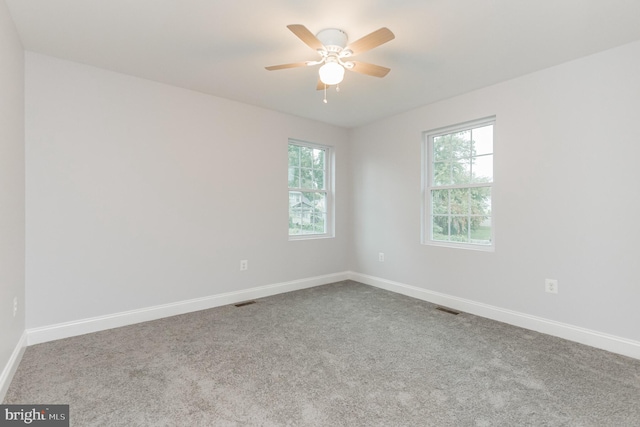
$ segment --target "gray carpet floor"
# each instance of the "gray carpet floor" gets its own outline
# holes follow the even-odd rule
[[[640,361],[467,314],[452,315],[435,309],[432,304],[350,281],[259,299],[245,307],[226,306],[28,347],[3,403],[69,404],[72,426],[539,426],[640,426]]]

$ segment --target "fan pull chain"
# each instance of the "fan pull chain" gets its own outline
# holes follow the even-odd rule
[[[328,102],[326,96],[327,90],[327,86],[325,83],[324,88],[324,97],[323,101],[326,105]]]
[[[340,92],[340,88],[339,84],[337,85],[336,86],[336,92]]]

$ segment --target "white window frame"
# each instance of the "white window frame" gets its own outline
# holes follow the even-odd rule
[[[305,192],[317,192],[325,195],[326,205],[325,233],[305,234],[297,234],[293,235],[288,233],[288,237],[289,241],[316,239],[329,238],[333,238],[335,234],[334,229],[334,218],[335,214],[334,207],[334,177],[333,172],[335,159],[334,156],[334,150],[332,146],[325,145],[289,138],[287,146],[287,154],[289,145],[295,145],[315,149],[323,150],[325,153],[324,164],[325,168],[324,173],[324,189],[309,189],[298,187],[288,187],[288,196],[290,191]],[[287,224],[289,224],[289,209],[287,209]],[[289,161],[287,155],[287,172],[289,169]]]
[[[495,225],[494,192],[495,174],[490,183],[473,183],[458,185],[445,185],[439,186],[433,185],[432,167],[433,163],[433,141],[435,137],[473,129],[493,124],[493,144],[492,155],[494,160],[493,167],[493,172],[495,172],[495,142],[496,117],[492,116],[423,132],[422,153],[422,210],[421,215],[422,219],[421,242],[426,245],[495,252]],[[433,240],[432,213],[432,199],[431,194],[432,190],[464,188],[487,187],[491,187],[491,244],[478,244],[463,242]]]

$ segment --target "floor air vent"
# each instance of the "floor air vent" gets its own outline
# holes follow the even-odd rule
[[[450,314],[457,315],[461,313],[457,311],[449,308],[438,306],[437,305],[436,309]]]
[[[235,307],[241,307],[257,303],[254,301],[245,301],[247,302],[243,302],[235,304]]]

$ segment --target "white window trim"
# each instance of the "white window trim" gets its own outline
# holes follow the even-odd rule
[[[291,235],[287,232],[289,241],[294,241],[320,239],[335,238],[334,216],[335,218],[334,201],[335,186],[334,167],[335,158],[333,146],[324,145],[291,138],[289,138],[287,145],[287,149],[290,144],[317,149],[321,149],[325,151],[325,170],[324,177],[325,181],[326,207],[327,214],[326,217],[326,233],[320,234],[313,234]],[[302,189],[290,189],[288,185],[287,198],[289,191],[310,191]],[[289,218],[287,210],[287,225]],[[288,170],[288,160],[287,162],[287,172]]]
[[[421,179],[422,183],[421,235],[421,243],[424,245],[489,252],[495,252],[495,206],[493,202],[494,197],[495,169],[495,141],[496,119],[495,115],[484,118],[461,123],[454,125],[438,128],[423,132],[423,136],[421,157],[423,163]],[[431,167],[433,151],[432,150],[433,138],[439,136],[448,134],[457,131],[461,131],[473,128],[481,127],[489,124],[493,125],[494,133],[494,147],[492,154],[494,157],[494,178],[490,184],[485,183],[447,186],[447,188],[466,188],[490,186],[492,190],[491,215],[491,245],[484,245],[460,242],[440,241],[433,240],[431,222],[431,189],[436,187],[431,187]]]

